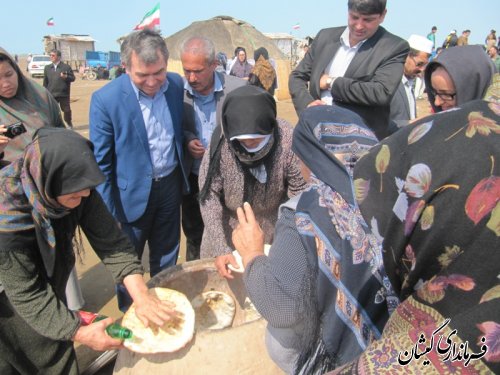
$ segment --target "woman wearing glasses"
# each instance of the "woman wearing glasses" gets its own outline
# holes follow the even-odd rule
[[[491,82],[495,72],[495,68],[492,62],[485,53],[481,46],[473,45],[450,48],[445,50],[435,59],[429,63],[425,71],[425,84],[427,88],[428,98],[434,112],[439,112],[460,106],[465,103],[474,100],[483,98]]]

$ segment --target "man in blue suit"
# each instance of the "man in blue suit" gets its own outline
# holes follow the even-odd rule
[[[187,179],[182,164],[183,157],[182,153],[183,135],[182,125],[183,109],[183,80],[177,73],[167,73],[168,49],[160,34],[151,30],[143,30],[129,34],[122,44],[121,57],[126,66],[126,74],[114,80],[93,94],[90,107],[90,139],[95,147],[94,152],[98,163],[107,180],[97,188],[109,209],[133,243],[140,259],[147,239],[150,251],[150,270],[151,276],[176,263],[180,240],[180,208],[183,184],[187,185]],[[118,300],[121,310],[128,308],[129,301],[118,286]]]

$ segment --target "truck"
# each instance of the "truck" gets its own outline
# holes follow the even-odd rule
[[[102,51],[86,51],[85,55],[86,59],[85,64],[86,65],[83,77],[90,80],[101,79],[107,79],[109,76],[109,70],[114,66],[121,66],[120,52],[110,51],[106,52]]]

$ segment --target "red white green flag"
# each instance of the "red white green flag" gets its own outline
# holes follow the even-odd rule
[[[147,13],[146,14],[138,25],[135,26],[134,30],[140,30],[146,28],[153,28],[160,25],[160,3],[157,3],[156,6]]]
[[[53,17],[49,18],[46,22],[47,26],[53,26],[55,25]]]

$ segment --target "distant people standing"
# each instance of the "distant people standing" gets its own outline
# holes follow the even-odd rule
[[[216,72],[220,72],[221,73],[226,74],[227,64],[228,63],[227,59],[227,55],[223,52],[218,52],[216,55],[217,66],[215,69]]]
[[[43,85],[54,97],[59,104],[62,111],[64,120],[67,126],[71,128],[73,127],[72,118],[72,114],[70,104],[70,84],[75,81],[75,76],[70,66],[61,61],[61,51],[55,49],[50,52],[50,58],[53,63],[44,67],[44,74]]]
[[[495,46],[496,42],[497,44],[496,30],[492,29],[485,39],[485,44],[487,49],[487,51],[490,46]]]
[[[457,45],[460,46],[464,46],[469,44],[468,42],[468,38],[471,32],[472,31],[468,30],[469,29],[463,31],[461,36],[458,38]]]
[[[392,134],[400,128],[409,124],[410,120],[414,120],[417,114],[416,109],[415,80],[424,70],[429,60],[430,55],[432,51],[432,42],[425,37],[418,35],[412,35],[407,39],[410,46],[410,51],[406,59],[404,67],[404,73],[397,90],[392,99],[390,117],[391,122],[389,129]]]
[[[429,39],[433,44],[433,52],[436,48],[436,37],[437,27],[435,26],[433,26],[430,33],[428,34],[427,35],[427,39]]]
[[[495,65],[497,73],[500,73],[500,57],[498,54],[498,49],[494,44],[493,46],[489,47],[488,51],[487,51],[492,60]]]
[[[251,73],[249,77],[249,84],[262,88],[267,91],[273,96],[277,85],[277,77],[276,72],[269,59],[269,55],[268,50],[262,47],[254,51],[254,56],[255,64]]]
[[[232,66],[229,74],[236,77],[248,80],[248,78],[253,67],[247,60],[246,50],[242,47],[237,47],[235,51],[236,60]]]
[[[458,38],[456,34],[456,30],[451,30],[450,32],[443,43],[442,47],[445,49],[452,47],[457,46],[458,40]]]
[[[31,53],[29,54],[28,55],[26,59],[26,69],[27,73],[29,71],[28,66],[29,68],[29,63],[30,63],[32,59],[32,55]]]

